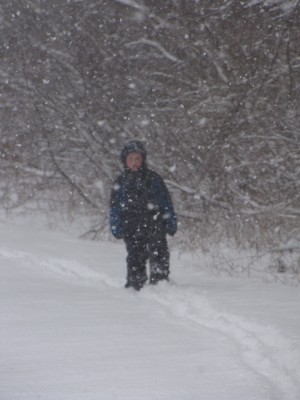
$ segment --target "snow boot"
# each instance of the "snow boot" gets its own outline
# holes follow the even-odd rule
[[[148,282],[152,285],[156,285],[158,282],[163,281],[169,281],[169,279],[168,274],[158,273],[154,274],[153,273],[150,277],[150,281]]]
[[[127,281],[124,287],[127,288],[133,288],[137,291],[141,291],[139,290],[143,287],[143,283],[141,282],[131,282]]]

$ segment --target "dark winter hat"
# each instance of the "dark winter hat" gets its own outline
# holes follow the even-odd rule
[[[121,151],[120,157],[122,162],[125,163],[126,158],[128,155],[129,154],[134,152],[142,154],[143,162],[145,162],[147,153],[143,144],[141,141],[132,139],[132,140],[127,141],[124,145]]]

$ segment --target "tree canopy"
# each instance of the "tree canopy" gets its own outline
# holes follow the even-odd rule
[[[4,208],[16,207],[29,201],[41,207],[50,207],[70,213],[92,215],[105,227],[107,220],[107,205],[113,180],[120,168],[119,151],[125,139],[135,137],[144,141],[149,154],[149,165],[162,174],[171,190],[181,225],[181,239],[183,243],[197,246],[199,242],[227,238],[238,243],[259,246],[288,245],[291,241],[300,240],[300,11],[300,1],[118,0],[30,0],[3,0],[0,6],[1,59],[0,74],[1,99],[0,118],[1,183],[0,200]]]

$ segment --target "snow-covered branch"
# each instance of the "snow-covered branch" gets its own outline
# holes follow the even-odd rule
[[[155,48],[160,51],[163,55],[165,57],[171,61],[173,62],[177,62],[180,60],[175,56],[173,55],[164,48],[161,44],[156,41],[151,40],[144,38],[139,39],[139,40],[131,42],[125,44],[126,47],[130,47],[140,45],[147,45]]]
[[[136,9],[143,10],[145,9],[145,7],[137,2],[133,0],[115,0],[116,2],[132,7]]]

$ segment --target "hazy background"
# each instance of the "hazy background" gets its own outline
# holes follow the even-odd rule
[[[180,221],[180,230],[177,236],[178,243],[192,248],[226,240],[241,246],[254,246],[259,250],[276,251],[286,249],[299,250],[300,234],[300,1],[101,0],[1,0],[0,12],[0,203],[3,210],[57,212],[71,220],[86,216],[91,222],[90,237],[99,237],[107,232],[108,201],[113,180],[120,171],[119,152],[124,140],[133,137],[143,140],[148,150],[149,166],[163,175],[171,192]]]

